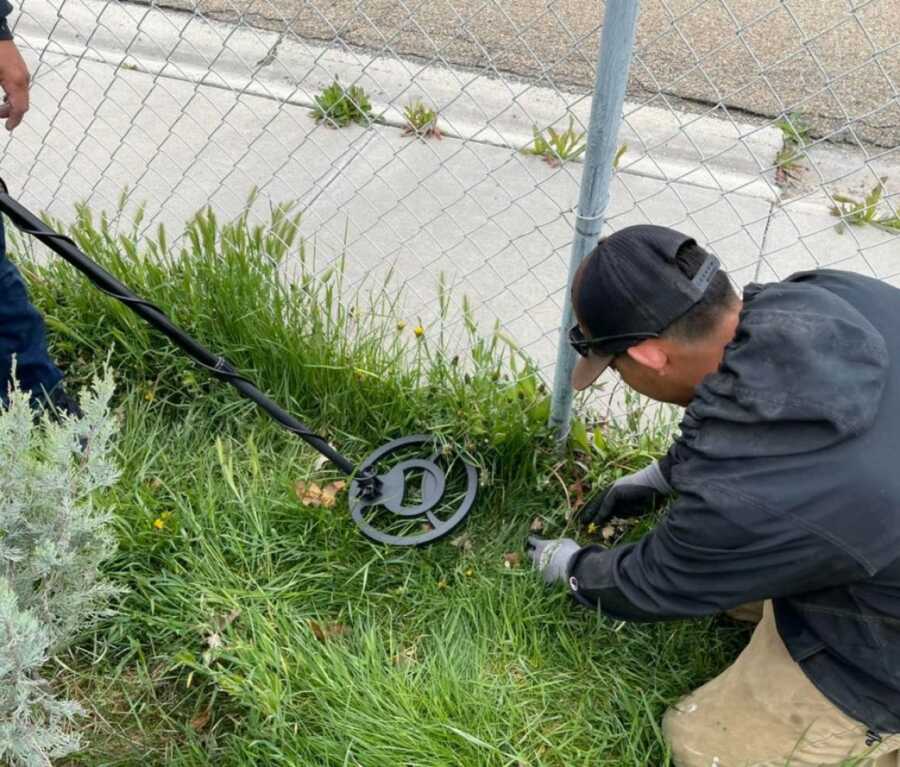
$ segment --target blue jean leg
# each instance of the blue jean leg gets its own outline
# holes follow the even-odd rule
[[[10,381],[13,354],[16,358],[16,377],[21,388],[38,395],[43,391],[50,392],[64,376],[51,360],[48,353],[43,319],[29,299],[24,282],[17,268],[7,257],[5,230],[0,216],[0,397],[5,403]]]

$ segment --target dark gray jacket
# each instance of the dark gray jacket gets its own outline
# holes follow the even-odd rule
[[[781,283],[747,286],[736,336],[726,348],[720,370],[703,380],[682,421],[681,435],[667,455],[671,484],[680,494],[658,526],[638,543],[610,550],[590,546],[578,552],[570,565],[570,585],[581,602],[599,604],[603,612],[625,620],[659,620],[713,614],[753,600],[772,598],[778,630],[791,654],[819,690],[847,714],[882,734],[900,730],[900,290],[866,277],[835,271],[823,270],[798,274]]]
[[[0,0],[0,41],[5,40],[11,40],[13,37],[8,25],[8,16],[12,11],[12,7],[8,0]]]

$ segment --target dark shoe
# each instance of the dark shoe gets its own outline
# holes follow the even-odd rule
[[[52,420],[59,422],[64,417],[82,418],[83,413],[78,403],[66,390],[63,384],[59,383],[53,389],[48,396],[42,395],[37,399],[40,404],[40,412],[47,410]]]
[[[58,423],[65,417],[80,419],[84,415],[78,403],[66,390],[61,382],[53,388],[48,397],[41,397],[43,407],[37,411],[38,414],[46,410],[52,420]],[[88,451],[89,441],[86,435],[82,434],[76,437],[80,454],[84,454]]]

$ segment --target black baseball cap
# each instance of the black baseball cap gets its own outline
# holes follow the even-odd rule
[[[719,267],[719,260],[709,253],[693,279],[684,275],[676,264],[676,255],[684,246],[696,243],[692,237],[663,226],[639,225],[622,229],[601,240],[580,266],[572,291],[573,306],[581,327],[576,326],[570,331],[570,341],[580,355],[572,374],[572,386],[578,390],[584,389],[596,380],[616,355],[648,338],[658,337],[669,325],[684,314],[701,299]],[[582,327],[590,334],[586,337],[581,333]]]

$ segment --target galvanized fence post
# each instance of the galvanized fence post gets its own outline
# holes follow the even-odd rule
[[[560,440],[565,439],[569,429],[573,394],[570,381],[575,362],[575,352],[568,346],[567,333],[574,320],[570,294],[570,286],[578,266],[594,247],[601,231],[609,196],[609,191],[635,36],[639,0],[607,0],[589,122],[587,141],[575,227],[575,237],[572,245],[554,378],[550,422]]]

